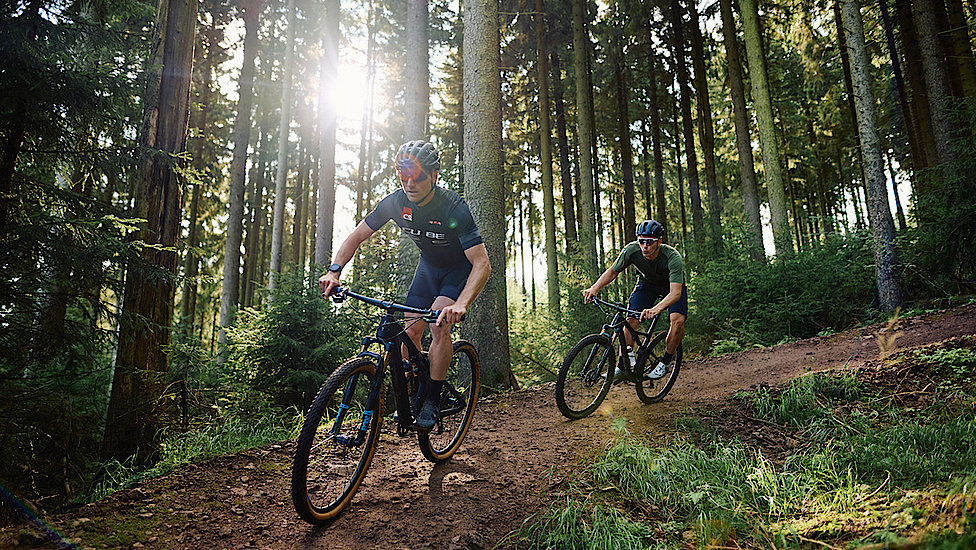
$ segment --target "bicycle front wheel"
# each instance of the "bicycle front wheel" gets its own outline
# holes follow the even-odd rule
[[[560,369],[556,383],[555,392],[557,407],[563,415],[572,420],[583,418],[595,411],[605,398],[611,388],[616,358],[609,337],[603,334],[594,334],[585,337],[572,348],[566,357]]]
[[[676,380],[681,367],[683,346],[679,344],[672,360],[670,371],[662,378],[653,381],[643,376],[636,384],[637,395],[643,403],[652,404],[663,400],[670,391]],[[638,360],[638,372],[646,371],[648,367],[656,365],[665,352],[667,331],[661,331],[654,336],[645,353]]]
[[[467,432],[472,420],[480,387],[480,364],[477,352],[471,343],[464,340],[458,340],[453,343],[453,354],[441,395],[439,419],[431,431],[418,433],[419,445],[424,456],[432,462],[437,463],[445,461],[452,457],[459,447]]]
[[[331,523],[348,505],[362,482],[376,449],[382,421],[383,392],[379,390],[375,406],[368,406],[367,400],[377,376],[377,367],[371,358],[359,357],[344,363],[327,379],[310,407],[300,434],[292,470],[291,492],[294,505],[300,517],[310,523],[324,525]]]

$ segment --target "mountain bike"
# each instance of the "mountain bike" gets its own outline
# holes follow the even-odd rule
[[[557,406],[562,414],[572,420],[583,418],[593,413],[604,400],[614,382],[634,382],[639,400],[648,404],[659,402],[669,393],[678,375],[682,359],[682,346],[678,345],[672,361],[670,372],[660,379],[652,380],[644,376],[646,365],[656,365],[665,352],[666,330],[653,332],[661,315],[655,317],[647,331],[634,330],[626,321],[628,315],[640,319],[641,312],[630,310],[622,306],[593,297],[591,302],[603,311],[609,321],[604,323],[601,332],[585,336],[568,353],[561,367],[556,381],[555,394]],[[624,330],[631,332],[635,345],[636,364],[632,369],[625,347]]]
[[[384,310],[378,321],[375,336],[363,338],[361,353],[338,367],[321,387],[308,412],[298,439],[292,471],[291,493],[293,502],[300,517],[309,523],[326,525],[334,521],[349,504],[363,481],[377,448],[387,394],[392,393],[395,410],[392,414],[398,436],[406,436],[416,431],[421,452],[431,462],[438,463],[450,459],[458,449],[471,424],[480,386],[480,365],[478,355],[471,343],[461,340],[453,342],[453,354],[440,399],[440,414],[434,427],[428,432],[415,430],[412,425],[419,410],[424,380],[429,380],[429,364],[426,354],[421,352],[405,332],[405,325],[415,322],[435,322],[440,312],[427,309],[419,309],[358,294],[338,286],[331,295],[337,303],[350,297]],[[416,315],[401,322],[396,319],[396,312]],[[401,344],[407,348],[409,362],[402,359]],[[388,375],[391,382],[389,390],[384,382]],[[369,348],[377,345],[382,348],[379,353]]]

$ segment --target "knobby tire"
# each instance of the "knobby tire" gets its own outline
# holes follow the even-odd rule
[[[607,396],[613,381],[613,370],[617,363],[618,356],[614,351],[609,337],[603,334],[593,334],[583,338],[568,353],[561,367],[557,378],[555,392],[557,407],[564,416],[572,420],[581,419],[593,413]]]
[[[670,372],[660,379],[652,380],[643,377],[637,382],[636,387],[637,394],[640,401],[646,404],[651,404],[659,402],[665,398],[672,388],[678,376],[682,360],[683,346],[679,344],[673,358]],[[643,372],[649,366],[655,365],[665,353],[665,347],[667,331],[662,331],[655,334],[646,352],[638,357],[637,372]]]
[[[358,357],[345,362],[326,380],[309,409],[299,436],[293,465],[291,490],[293,502],[300,517],[311,524],[327,525],[336,519],[349,504],[359,487],[375,453],[382,422],[383,391],[379,391],[379,400],[374,410],[366,411],[366,400],[377,373],[376,363],[368,357]],[[346,409],[340,422],[336,422],[339,405],[345,399]]]
[[[480,388],[480,362],[476,351],[472,344],[464,340],[454,341],[451,362],[441,396],[441,416],[430,432],[418,432],[419,446],[425,458],[434,463],[439,463],[450,459],[459,448],[470,426],[473,417]]]

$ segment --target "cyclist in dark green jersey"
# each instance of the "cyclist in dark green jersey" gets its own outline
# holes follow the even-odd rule
[[[653,380],[663,377],[670,371],[670,365],[674,353],[684,336],[684,326],[688,313],[688,301],[681,254],[674,248],[661,242],[664,232],[663,226],[655,220],[646,220],[637,225],[637,240],[626,245],[613,265],[606,270],[591,287],[583,291],[584,301],[587,302],[629,266],[634,265],[640,273],[640,278],[629,299],[628,309],[642,312],[639,320],[631,317],[627,319],[632,328],[637,329],[639,322],[653,318],[667,309],[669,313],[670,328],[666,340],[665,353],[661,361],[654,365],[648,365],[645,376]],[[632,368],[637,362],[632,350],[634,344],[632,335],[627,331],[623,331]]]
[[[326,297],[339,282],[340,273],[362,243],[389,221],[394,221],[416,244],[421,251],[419,263],[405,301],[408,306],[442,311],[436,322],[430,325],[432,340],[428,351],[431,384],[424,384],[424,394],[415,426],[422,430],[430,430],[436,423],[440,393],[453,354],[450,326],[460,320],[471,303],[484,287],[490,272],[490,265],[486,249],[467,204],[457,193],[436,185],[440,167],[439,154],[432,144],[416,139],[403,144],[396,154],[395,165],[402,187],[382,199],[373,211],[368,214],[338,248],[332,264],[319,280],[320,289]],[[408,322],[407,333],[419,349],[426,323]]]

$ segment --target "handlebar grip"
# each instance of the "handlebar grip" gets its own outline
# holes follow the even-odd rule
[[[341,286],[334,286],[331,290],[329,295],[332,299],[334,303],[341,303],[345,298],[347,289]]]

